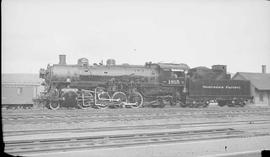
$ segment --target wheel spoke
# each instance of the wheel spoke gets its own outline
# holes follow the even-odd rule
[[[77,102],[77,106],[81,109],[85,109],[91,106],[93,101],[93,95],[89,92],[91,91],[83,91],[79,93],[78,92]]]
[[[129,97],[129,103],[133,104],[130,106],[133,108],[138,108],[142,106],[143,104],[143,97],[139,92],[136,92],[132,93]]]
[[[112,97],[113,100],[117,101],[117,103],[116,101],[117,105],[121,106],[125,103],[127,103],[127,97],[125,93],[121,92],[115,92]]]
[[[108,101],[110,98],[110,94],[109,96],[108,92],[103,92],[103,91],[99,93],[98,94],[97,103],[95,104],[97,108],[101,109],[105,109],[108,108]]]

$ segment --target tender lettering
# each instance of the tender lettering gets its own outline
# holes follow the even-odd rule
[[[229,85],[224,86],[212,85],[202,85],[202,88],[209,89],[241,89],[241,87],[239,86],[227,86]]]
[[[227,86],[224,88],[229,89],[240,89],[240,86]]]
[[[203,85],[202,88],[216,89],[223,89],[225,87],[221,86],[209,86]]]

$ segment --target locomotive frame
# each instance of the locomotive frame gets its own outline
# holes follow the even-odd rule
[[[44,105],[48,108],[55,110],[59,109],[61,107],[76,107],[82,109],[90,107],[102,109],[109,108],[117,108],[121,107],[132,108],[137,108],[145,106],[160,107],[164,107],[167,102],[172,106],[178,104],[182,107],[207,107],[210,102],[218,102],[222,106],[232,104],[231,106],[244,106],[250,97],[250,92],[243,93],[240,89],[236,95],[230,95],[228,92],[223,95],[192,95],[194,89],[190,88],[194,79],[190,73],[194,72],[185,64],[159,63],[155,63],[147,62],[144,66],[136,65],[116,65],[115,60],[111,59],[107,60],[107,65],[99,64],[89,65],[88,59],[84,58],[79,59],[76,65],[67,65],[66,62],[65,55],[59,55],[59,64],[48,65],[46,70],[41,68],[39,77],[44,79],[45,93],[43,101]],[[217,78],[224,78],[220,76],[225,76],[229,82],[225,71],[221,71],[217,68],[225,66],[214,66],[219,75]],[[244,89],[249,89],[249,83],[243,85]],[[221,82],[219,80],[215,80],[217,84]]]

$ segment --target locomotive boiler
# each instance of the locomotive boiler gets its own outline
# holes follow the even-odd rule
[[[116,65],[115,60],[111,59],[107,60],[107,65],[99,64],[89,65],[88,59],[82,58],[78,60],[77,64],[72,65],[66,64],[66,55],[59,55],[59,64],[48,65],[46,69],[40,69],[40,78],[44,78],[45,94],[44,102],[46,107],[55,110],[62,106],[63,107],[77,107],[83,109],[90,107],[98,108],[119,107],[127,107],[136,108],[140,107],[144,104],[157,104],[162,107],[164,107],[164,103],[168,102],[173,105],[180,101],[185,91],[186,74],[189,68],[186,64],[153,63],[149,62],[144,65]]]

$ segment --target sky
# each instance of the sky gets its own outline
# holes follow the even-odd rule
[[[67,54],[67,64],[76,64],[78,59],[84,57],[89,59],[90,64],[97,63],[111,58],[115,59],[117,64],[130,63],[128,64],[143,65],[148,61],[157,62],[187,63],[190,67],[205,66],[210,67],[215,64],[225,64],[229,73],[244,72],[261,72],[261,65],[267,65],[267,72],[270,72],[270,1],[262,0],[115,0],[111,1],[107,0],[2,0],[2,73],[38,73],[40,68],[46,68],[48,64],[58,64],[58,54]]]

